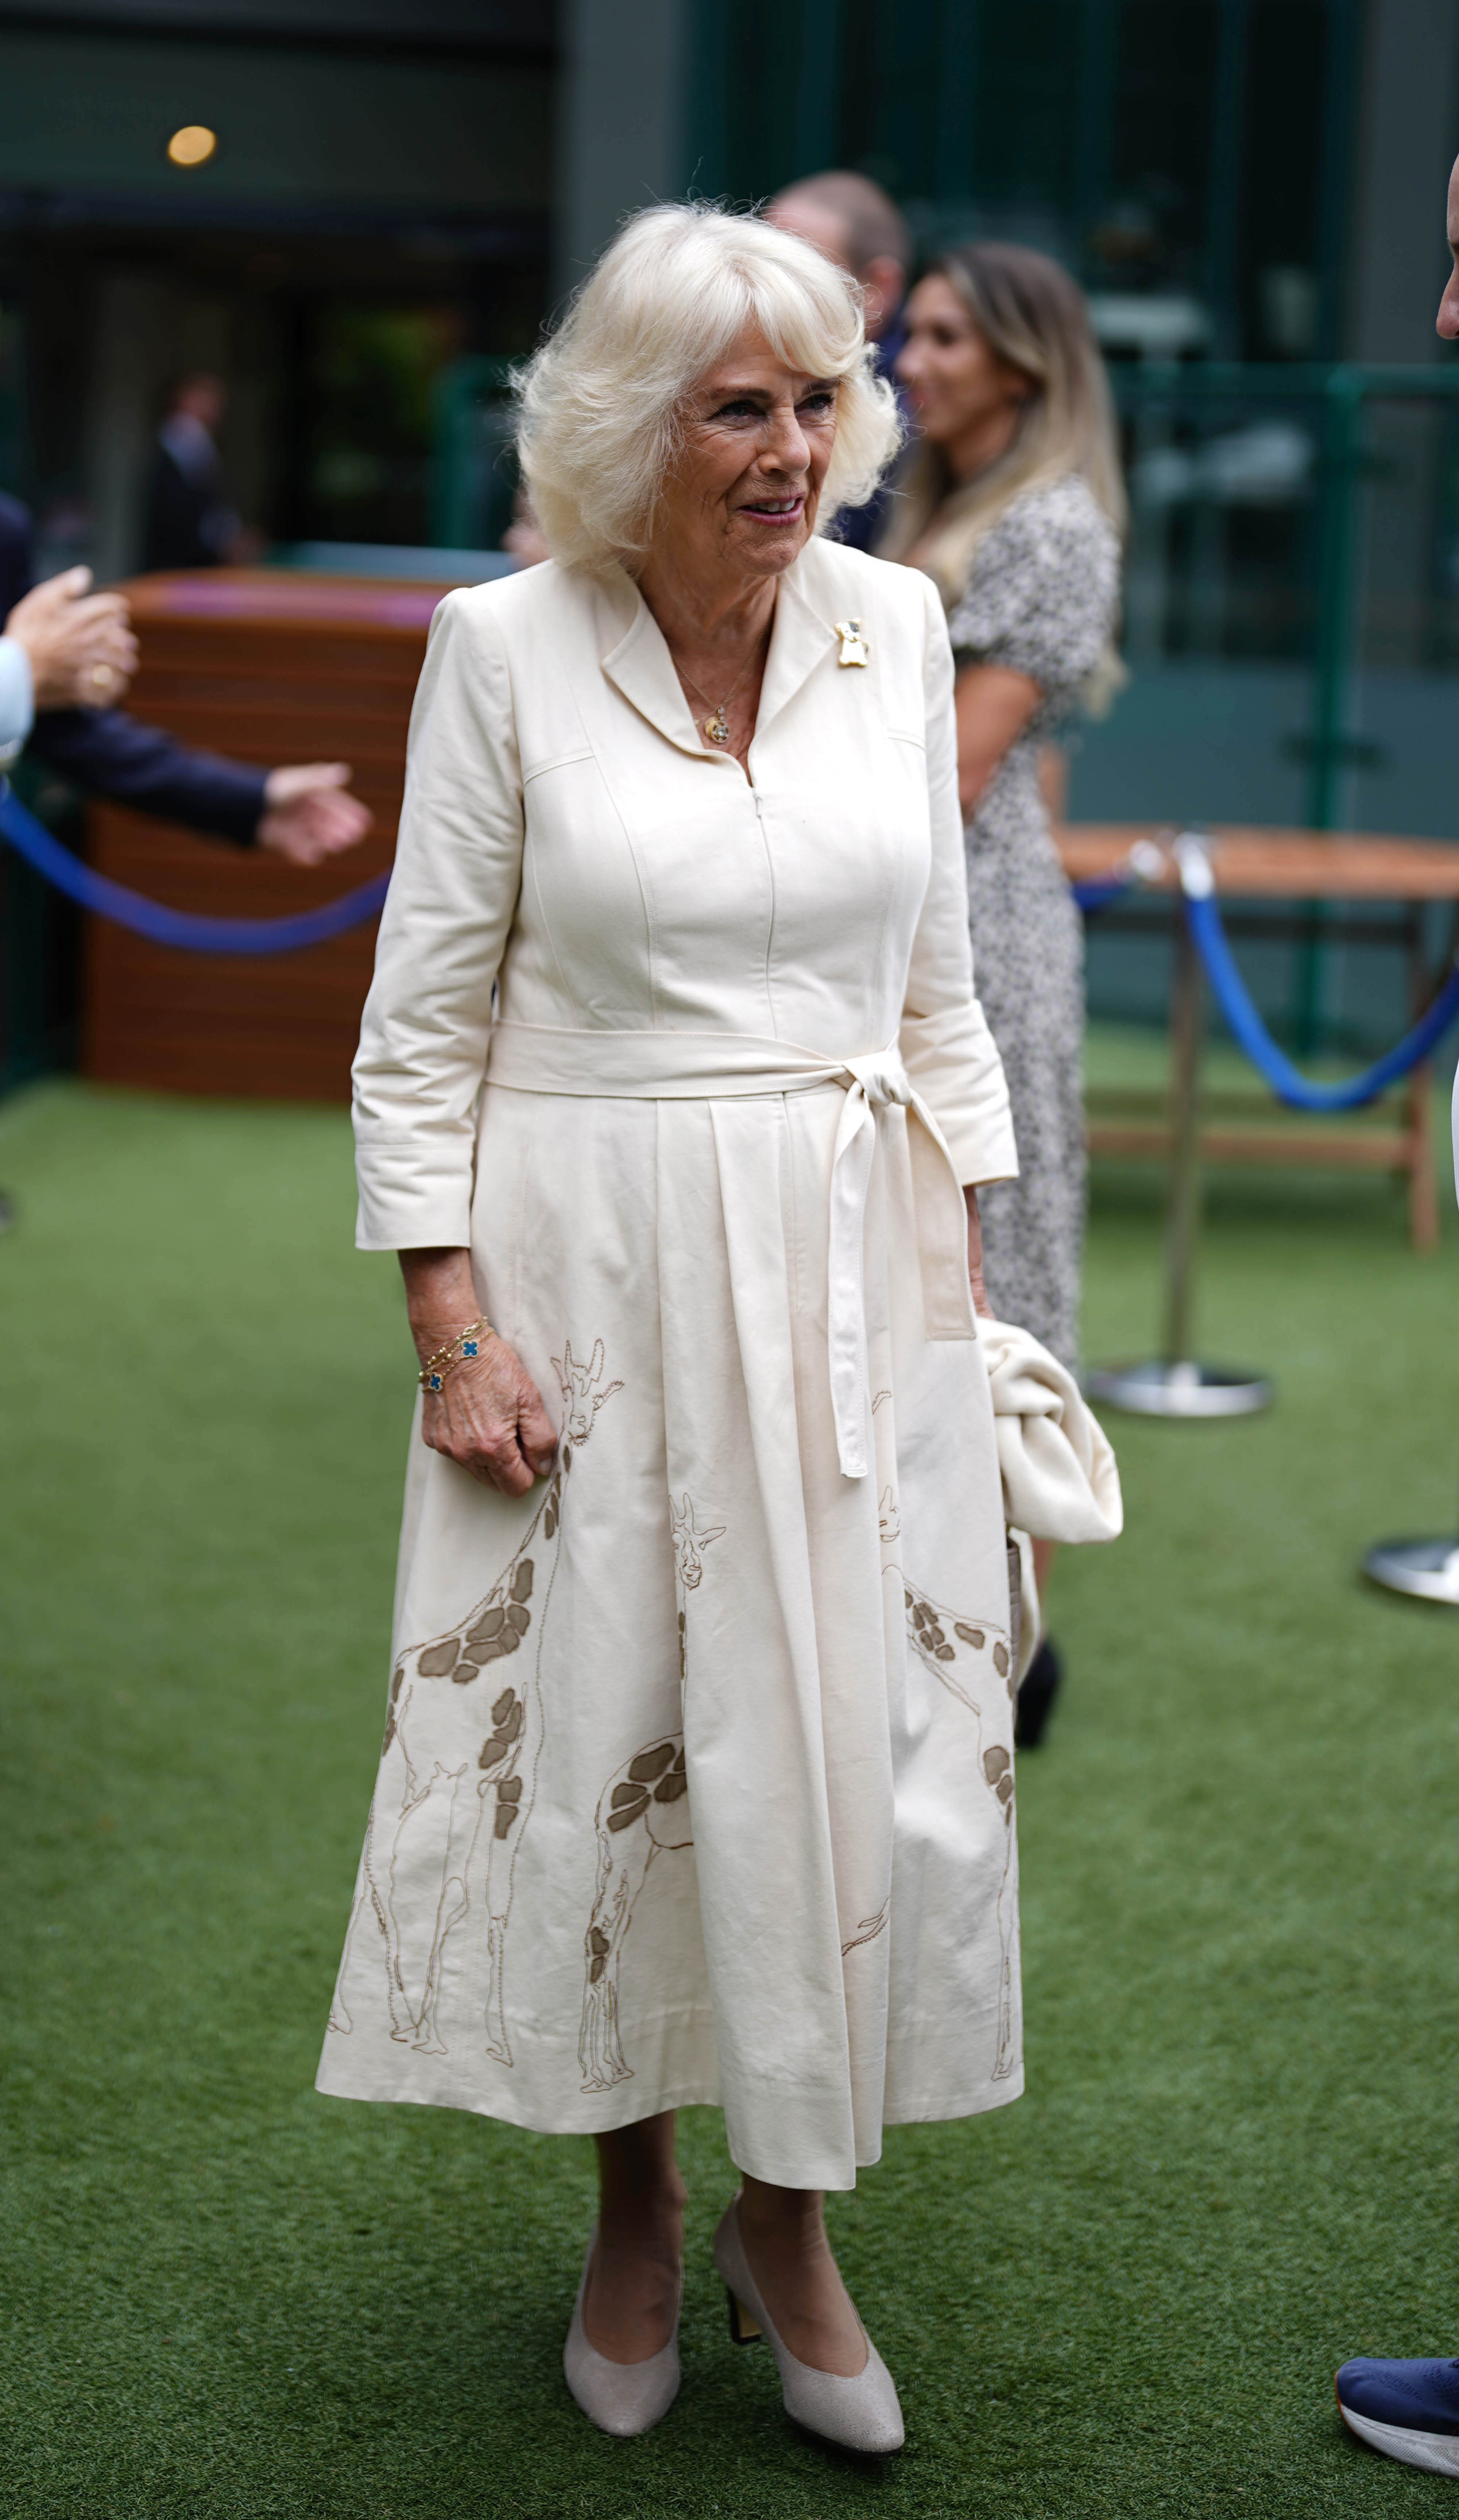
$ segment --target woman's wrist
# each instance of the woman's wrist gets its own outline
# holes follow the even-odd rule
[[[479,1305],[472,1304],[464,1309],[459,1307],[437,1319],[411,1318],[410,1328],[419,1362],[424,1367],[467,1332],[480,1328],[483,1346],[488,1337],[495,1337],[495,1331],[480,1314]]]
[[[464,1247],[400,1251],[398,1256],[405,1287],[409,1325],[421,1366],[481,1318],[482,1309],[473,1277],[469,1250]]]
[[[987,1296],[983,1280],[981,1228],[975,1186],[966,1185],[964,1192],[967,1215],[967,1246],[970,1288],[975,1312],[980,1318],[994,1318]]]
[[[478,1317],[453,1334],[423,1360],[418,1379],[422,1390],[429,1394],[439,1393],[456,1366],[479,1359],[496,1334],[484,1317]]]

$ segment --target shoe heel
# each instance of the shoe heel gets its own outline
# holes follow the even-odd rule
[[[761,2338],[762,2331],[751,2314],[728,2287],[726,2293],[731,2340],[738,2345],[749,2345]]]

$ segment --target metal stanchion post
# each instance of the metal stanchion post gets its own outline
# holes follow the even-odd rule
[[[1366,1552],[1361,1565],[1365,1576],[1384,1589],[1459,1608],[1459,1536],[1433,1540],[1398,1539],[1380,1544]]]
[[[1188,921],[1177,918],[1170,1007],[1171,1067],[1169,1199],[1166,1227],[1166,1277],[1163,1358],[1169,1367],[1191,1357],[1192,1278],[1201,1228],[1204,1193],[1200,1148],[1201,1080],[1206,1013],[1203,971]]]
[[[1435,1539],[1394,1539],[1374,1546],[1363,1555],[1362,1571],[1369,1580],[1385,1590],[1459,1608],[1459,1539],[1458,1535]],[[1416,1179],[1411,1188],[1411,1205],[1433,1234],[1424,1238],[1424,1248],[1438,1240],[1432,1174],[1422,1188]],[[1428,987],[1420,950],[1415,946],[1415,1001],[1421,1004]],[[1429,1094],[1428,1066],[1413,1071],[1410,1092]]]
[[[1182,907],[1185,890],[1208,893],[1214,887],[1208,860],[1200,839],[1185,833],[1174,845],[1183,887],[1177,918],[1170,1008],[1172,1068],[1170,1160],[1163,1347],[1161,1358],[1087,1374],[1085,1388],[1091,1399],[1130,1413],[1163,1418],[1203,1418],[1254,1414],[1270,1405],[1274,1387],[1266,1376],[1194,1362],[1192,1327],[1194,1285],[1203,1205],[1201,1155],[1201,1076],[1205,1035],[1204,976],[1195,940]]]

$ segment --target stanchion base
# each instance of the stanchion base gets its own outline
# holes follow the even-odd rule
[[[1089,1399],[1128,1413],[1169,1418],[1216,1418],[1254,1414],[1268,1408],[1274,1397],[1274,1384],[1266,1376],[1189,1362],[1171,1363],[1154,1360],[1125,1367],[1093,1372],[1084,1378],[1084,1390]]]
[[[1427,1540],[1395,1540],[1380,1544],[1367,1552],[1362,1562],[1364,1574],[1374,1583],[1392,1592],[1459,1607],[1459,1540],[1450,1537]]]

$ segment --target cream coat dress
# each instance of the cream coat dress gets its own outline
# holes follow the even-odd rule
[[[947,634],[934,588],[920,574],[814,541],[781,582],[750,771],[704,743],[656,623],[626,575],[599,582],[547,565],[447,598],[436,613],[412,723],[406,804],[355,1073],[361,1246],[470,1245],[481,1307],[532,1374],[561,1432],[555,1471],[523,1500],[502,1496],[411,1442],[385,1744],[318,2085],[336,2095],[457,2105],[541,2131],[604,2132],[679,2104],[722,2102],[734,2162],[766,2182],[845,2189],[879,2153],[884,2124],[960,2116],[1010,2101],[1022,2090],[1008,1557],[988,1377],[968,1296],[962,1185],[1017,1172],[1002,1068],[973,992]]]

